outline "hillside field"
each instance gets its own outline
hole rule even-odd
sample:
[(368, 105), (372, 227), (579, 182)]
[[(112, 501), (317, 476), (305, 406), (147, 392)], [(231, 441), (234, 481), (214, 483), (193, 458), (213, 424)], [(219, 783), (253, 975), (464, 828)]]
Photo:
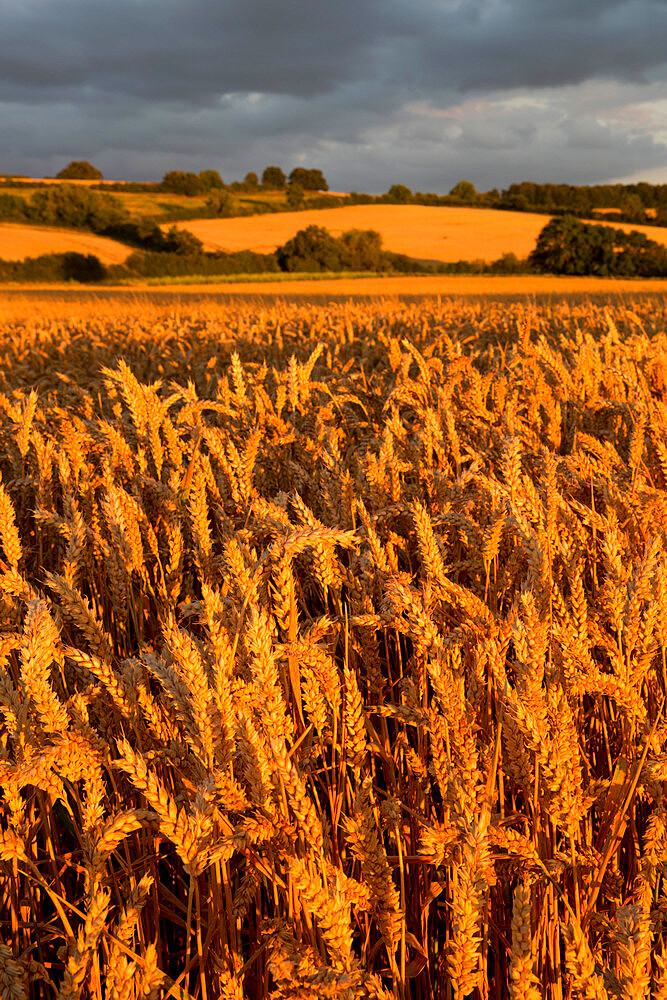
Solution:
[[(336, 236), (352, 228), (377, 230), (382, 236), (384, 249), (418, 259), (445, 262), (479, 259), (492, 262), (508, 252), (524, 258), (533, 250), (539, 233), (549, 220), (547, 215), (486, 209), (405, 205), (362, 205), (237, 218), (190, 220), (176, 224), (191, 232), (203, 241), (205, 249), (230, 252), (245, 249), (266, 253), (274, 250), (308, 225), (323, 226)], [(667, 245), (667, 229), (627, 224), (614, 224), (619, 229), (644, 231), (649, 238)]]
[(83, 254), (94, 254), (104, 264), (116, 264), (123, 263), (132, 251), (129, 247), (114, 240), (77, 230), (30, 226), (10, 223), (0, 223), (0, 259), (9, 260), (22, 260), (28, 257), (35, 257), (45, 254), (76, 252)]
[(166, 1000), (549, 1000), (667, 996), (667, 670), (667, 297), (457, 298), (328, 302), (186, 300), (127, 293), (2, 296), (0, 303), (0, 993), (11, 1000)]

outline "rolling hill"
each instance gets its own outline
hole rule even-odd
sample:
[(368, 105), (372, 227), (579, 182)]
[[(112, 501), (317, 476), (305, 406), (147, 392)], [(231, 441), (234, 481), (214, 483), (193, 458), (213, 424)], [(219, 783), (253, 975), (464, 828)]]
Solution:
[[(382, 236), (385, 249), (417, 259), (444, 262), (478, 259), (492, 261), (509, 252), (525, 258), (533, 249), (538, 235), (548, 220), (548, 215), (461, 207), (436, 207), (409, 205), (361, 205), (355, 206), (233, 218), (189, 220), (176, 225), (191, 232), (203, 241), (206, 250), (231, 252), (245, 249), (266, 253), (271, 252), (308, 225), (324, 226), (335, 236), (352, 228), (377, 230)], [(644, 231), (649, 238), (667, 245), (667, 228), (615, 223), (609, 224), (623, 229)]]
[(105, 265), (123, 263), (132, 252), (130, 247), (108, 238), (77, 230), (3, 223), (0, 227), (0, 260), (22, 260), (28, 257), (35, 257), (45, 254), (76, 252), (83, 254), (94, 254)]

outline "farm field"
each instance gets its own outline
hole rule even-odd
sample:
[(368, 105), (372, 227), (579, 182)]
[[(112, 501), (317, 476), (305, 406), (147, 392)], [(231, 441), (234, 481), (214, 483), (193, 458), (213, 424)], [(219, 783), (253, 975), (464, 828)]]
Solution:
[(119, 264), (126, 260), (133, 250), (123, 244), (108, 238), (76, 230), (31, 226), (8, 223), (0, 223), (0, 259), (9, 260), (19, 260), (44, 254), (74, 252), (85, 254), (95, 254), (103, 264)]
[[(509, 252), (523, 258), (533, 251), (538, 235), (548, 220), (546, 215), (485, 209), (402, 205), (363, 205), (329, 209), (292, 212), (242, 218), (190, 220), (176, 224), (190, 231), (203, 241), (206, 250), (271, 252), (308, 225), (323, 226), (336, 236), (349, 229), (374, 229), (381, 234), (385, 249), (418, 259), (445, 262), (476, 259), (492, 261)], [(615, 224), (619, 229), (644, 231), (650, 239), (667, 244), (667, 230), (658, 227), (624, 224)]]
[(667, 831), (664, 790), (667, 773), (667, 297), (663, 294), (458, 297), (264, 301), (132, 291), (1, 295), (0, 309), (0, 984), (10, 998), (86, 997), (272, 1000), (331, 997), (347, 1000), (488, 1000), (665, 995)]
[(134, 282), (124, 286), (101, 286), (84, 288), (67, 284), (30, 285), (0, 284), (0, 316), (7, 313), (8, 307), (21, 309), (23, 314), (49, 310), (61, 292), (68, 302), (87, 301), (118, 303), (140, 297), (143, 301), (152, 302), (157, 299), (176, 301), (251, 300), (259, 298), (272, 301), (293, 300), (319, 301), (357, 299), (419, 299), (432, 296), (467, 296), (474, 297), (503, 296), (530, 298), (548, 296), (557, 300), (574, 296), (600, 296), (614, 302), (621, 296), (649, 295), (658, 297), (667, 294), (667, 279), (624, 279), (539, 275), (516, 275), (376, 276), (351, 277), (347, 275), (299, 276), (273, 273), (254, 277), (226, 277), (215, 282), (194, 278), (189, 281), (159, 279), (149, 283)]

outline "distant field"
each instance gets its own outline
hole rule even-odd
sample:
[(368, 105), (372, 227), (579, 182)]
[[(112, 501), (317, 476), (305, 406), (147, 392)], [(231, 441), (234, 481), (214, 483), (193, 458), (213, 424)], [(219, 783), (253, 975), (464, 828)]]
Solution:
[(88, 233), (72, 230), (29, 226), (14, 224), (0, 224), (0, 259), (9, 260), (20, 260), (45, 254), (72, 252), (96, 255), (103, 264), (120, 264), (132, 253), (131, 248), (113, 240)]
[[(458, 207), (437, 207), (406, 205), (362, 205), (355, 206), (240, 218), (192, 220), (177, 224), (195, 234), (208, 250), (271, 252), (307, 225), (322, 225), (335, 235), (352, 228), (376, 229), (382, 236), (385, 249), (419, 259), (446, 262), (468, 259), (495, 260), (507, 252), (526, 257), (534, 247), (538, 234), (547, 222), (547, 215)], [(619, 228), (643, 231), (651, 238), (667, 245), (667, 230), (655, 227), (614, 223)]]
[(202, 303), (224, 300), (272, 300), (327, 301), (379, 299), (383, 301), (435, 297), (520, 297), (526, 299), (545, 296), (560, 300), (570, 296), (604, 296), (614, 301), (619, 297), (652, 294), (657, 298), (667, 297), (667, 280), (617, 279), (590, 277), (560, 277), (545, 275), (478, 276), (474, 275), (356, 277), (329, 275), (313, 276), (283, 275), (255, 276), (245, 280), (228, 276), (217, 281), (175, 279), (173, 283), (139, 282), (121, 286), (106, 286), (36, 285), (0, 284), (0, 319), (8, 317), (8, 310), (23, 309), (34, 315), (36, 308), (48, 310), (58, 302), (76, 303), (93, 299), (96, 307), (101, 301), (123, 303), (140, 296), (142, 301), (198, 301)]

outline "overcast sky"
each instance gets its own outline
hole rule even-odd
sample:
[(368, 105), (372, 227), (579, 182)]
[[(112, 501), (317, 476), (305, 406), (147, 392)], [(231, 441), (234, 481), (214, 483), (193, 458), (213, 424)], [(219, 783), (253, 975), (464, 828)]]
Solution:
[(89, 159), (110, 178), (154, 180), (170, 169), (218, 169), (226, 182), (275, 163), (288, 173), (296, 164), (322, 168), (333, 190), (383, 191), (397, 181), (417, 190), (445, 193), (462, 177), (484, 190), (523, 180), (593, 183), (628, 177), (667, 183), (667, 0), (237, 0), (0, 0), (0, 172), (51, 176), (72, 159)]

